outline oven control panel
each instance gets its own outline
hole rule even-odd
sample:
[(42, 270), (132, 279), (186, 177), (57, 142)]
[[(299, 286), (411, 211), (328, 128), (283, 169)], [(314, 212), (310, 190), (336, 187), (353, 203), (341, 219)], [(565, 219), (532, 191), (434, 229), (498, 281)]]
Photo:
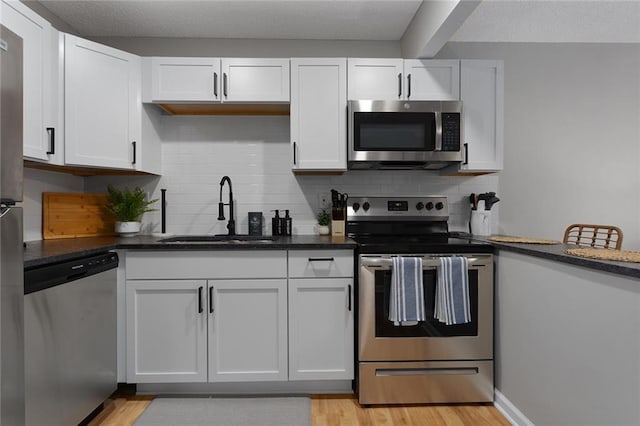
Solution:
[(406, 221), (413, 220), (435, 220), (440, 221), (447, 220), (449, 215), (447, 196), (384, 197), (354, 197), (350, 196), (348, 200), (347, 211), (347, 220), (355, 221), (360, 220), (402, 220)]

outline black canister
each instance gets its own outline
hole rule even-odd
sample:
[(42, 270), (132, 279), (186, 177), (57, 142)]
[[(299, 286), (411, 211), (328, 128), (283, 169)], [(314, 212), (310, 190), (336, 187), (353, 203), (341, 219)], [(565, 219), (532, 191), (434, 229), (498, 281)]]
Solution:
[(256, 235), (261, 236), (263, 227), (263, 217), (262, 212), (248, 212), (248, 235)]

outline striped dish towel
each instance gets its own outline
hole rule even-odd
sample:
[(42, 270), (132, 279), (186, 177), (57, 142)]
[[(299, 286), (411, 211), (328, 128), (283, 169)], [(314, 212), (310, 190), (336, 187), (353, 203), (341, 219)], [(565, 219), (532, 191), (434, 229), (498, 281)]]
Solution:
[(389, 320), (393, 322), (395, 326), (406, 325), (414, 325), (418, 321), (422, 321), (426, 320), (424, 301), (422, 258), (418, 257), (393, 257), (389, 307)]
[(468, 276), (468, 263), (466, 257), (452, 256), (454, 257), (440, 257), (437, 278), (435, 298), (434, 318), (447, 325), (460, 324), (471, 322)]

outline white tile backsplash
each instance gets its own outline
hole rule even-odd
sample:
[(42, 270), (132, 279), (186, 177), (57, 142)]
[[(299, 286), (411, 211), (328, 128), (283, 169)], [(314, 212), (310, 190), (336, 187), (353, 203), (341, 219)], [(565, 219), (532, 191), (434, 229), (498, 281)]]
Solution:
[[(160, 198), (160, 188), (167, 188), (167, 233), (226, 233), (226, 222), (217, 221), (221, 177), (228, 174), (232, 181), (235, 204), (237, 232), (246, 233), (248, 228), (247, 215), (248, 211), (261, 211), (264, 215), (265, 233), (270, 235), (272, 210), (290, 210), (294, 234), (313, 234), (315, 230), (315, 215), (319, 209), (318, 194), (334, 189), (353, 195), (448, 195), (450, 205), (450, 230), (467, 230), (469, 215), (468, 195), (472, 192), (497, 191), (498, 176), (460, 177), (444, 177), (435, 172), (413, 171), (351, 171), (339, 176), (294, 175), (291, 171), (291, 150), (289, 140), (289, 117), (249, 116), (207, 116), (203, 117), (163, 116), (161, 129), (163, 170), (162, 177), (94, 177), (86, 179), (86, 191), (102, 191), (107, 183), (143, 187), (154, 198)], [(146, 232), (160, 232), (160, 211), (147, 214), (144, 219)], [(228, 187), (224, 186), (223, 197), (225, 203), (228, 198)], [(498, 204), (495, 208), (494, 221), (497, 221)], [(228, 206), (224, 214), (228, 219)]]

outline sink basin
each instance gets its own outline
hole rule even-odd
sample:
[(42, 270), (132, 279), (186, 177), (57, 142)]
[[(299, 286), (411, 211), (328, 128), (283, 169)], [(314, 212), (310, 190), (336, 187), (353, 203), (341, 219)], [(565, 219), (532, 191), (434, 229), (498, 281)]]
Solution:
[(274, 236), (245, 235), (247, 234), (235, 235), (228, 235), (185, 235), (169, 237), (159, 240), (160, 242), (171, 243), (236, 243), (249, 242), (253, 243), (270, 242), (274, 240)]

